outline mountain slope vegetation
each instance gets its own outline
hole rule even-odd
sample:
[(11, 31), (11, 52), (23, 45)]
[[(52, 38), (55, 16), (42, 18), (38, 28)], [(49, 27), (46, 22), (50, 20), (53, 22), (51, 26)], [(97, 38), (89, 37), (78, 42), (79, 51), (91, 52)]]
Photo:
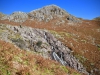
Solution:
[(49, 59), (45, 59), (41, 56), (38, 54), (34, 53), (30, 51), (21, 50), (17, 47), (16, 47), (12, 44), (5, 42), (1, 40), (0, 41), (0, 75), (60, 75), (58, 74), (63, 75), (69, 75), (67, 74), (74, 75), (81, 75), (81, 74), (74, 70), (70, 68), (68, 68), (59, 64), (59, 63)]

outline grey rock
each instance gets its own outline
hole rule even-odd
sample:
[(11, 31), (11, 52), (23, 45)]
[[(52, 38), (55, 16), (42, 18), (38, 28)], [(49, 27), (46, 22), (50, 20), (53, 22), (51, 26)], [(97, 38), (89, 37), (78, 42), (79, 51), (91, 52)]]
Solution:
[(28, 15), (26, 13), (22, 12), (18, 11), (20, 12), (15, 12), (10, 15), (6, 15), (0, 19), (4, 20), (7, 19), (10, 21), (19, 22), (23, 22), (27, 20), (28, 19)]
[(71, 15), (63, 9), (62, 9), (59, 7), (55, 5), (50, 5), (46, 6), (42, 8), (35, 10), (32, 11), (28, 14), (31, 19), (41, 21), (46, 21), (47, 22), (55, 18), (58, 18), (62, 20), (63, 18), (67, 18), (63, 20), (67, 21), (65, 20), (68, 20), (70, 22), (77, 22), (75, 23), (80, 22), (81, 22), (81, 20)]

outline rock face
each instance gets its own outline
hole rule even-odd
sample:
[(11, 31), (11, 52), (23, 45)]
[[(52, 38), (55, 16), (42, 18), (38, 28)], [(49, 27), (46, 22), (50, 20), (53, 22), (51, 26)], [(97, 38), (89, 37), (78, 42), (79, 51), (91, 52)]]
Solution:
[(80, 62), (71, 54), (71, 50), (67, 47), (65, 46), (50, 33), (48, 32), (50, 31), (38, 29), (34, 29), (29, 27), (18, 26), (2, 25), (1, 23), (0, 28), (0, 38), (3, 40), (14, 43), (17, 46), (22, 49), (26, 50), (30, 50), (38, 53), (44, 57), (47, 58), (53, 59), (59, 62), (63, 65), (66, 65), (75, 69), (82, 73), (86, 73), (84, 74), (89, 75), (88, 73)]
[(1, 18), (3, 20), (8, 19), (10, 21), (19, 22), (23, 22), (27, 20), (28, 19), (28, 15), (26, 13), (22, 12), (18, 11), (20, 12), (15, 12), (8, 16), (7, 15)]

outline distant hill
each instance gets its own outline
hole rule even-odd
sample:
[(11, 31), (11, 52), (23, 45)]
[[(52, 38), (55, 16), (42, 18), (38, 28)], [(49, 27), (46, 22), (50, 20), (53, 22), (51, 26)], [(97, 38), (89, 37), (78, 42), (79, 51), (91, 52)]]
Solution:
[(97, 17), (92, 20), (100, 21), (100, 17)]
[(0, 12), (0, 18), (4, 17), (6, 15)]

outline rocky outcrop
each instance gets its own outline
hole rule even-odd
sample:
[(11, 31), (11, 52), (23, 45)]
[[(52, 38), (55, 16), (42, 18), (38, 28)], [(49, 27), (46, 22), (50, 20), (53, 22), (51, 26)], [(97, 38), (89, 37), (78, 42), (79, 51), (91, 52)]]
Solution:
[(28, 15), (26, 13), (22, 12), (18, 11), (20, 12), (15, 12), (10, 15), (7, 15), (1, 18), (3, 20), (8, 19), (10, 21), (19, 22), (23, 22), (27, 20), (28, 19)]
[(32, 11), (28, 14), (30, 18), (34, 20), (35, 19), (39, 20), (40, 21), (46, 20), (44, 21), (48, 22), (50, 20), (54, 19), (56, 17), (63, 17), (66, 13), (66, 11), (65, 11), (59, 7), (55, 5), (48, 5), (50, 6), (46, 6), (42, 8), (35, 10)]
[[(35, 19), (39, 21), (46, 21), (47, 22), (51, 20), (56, 18), (57, 20), (57, 18), (65, 20), (66, 22), (66, 20), (72, 22), (80, 22), (82, 21), (77, 18), (71, 15), (67, 12), (59, 7), (55, 5), (48, 5), (50, 6), (46, 6), (40, 9), (34, 10), (32, 11), (28, 14), (30, 18), (34, 20)], [(63, 19), (63, 18), (64, 18), (65, 19)]]
[(50, 31), (38, 29), (34, 29), (29, 27), (18, 26), (2, 25), (1, 23), (0, 28), (0, 38), (3, 40), (14, 43), (17, 46), (22, 49), (26, 50), (30, 50), (38, 53), (44, 57), (47, 58), (53, 59), (59, 62), (63, 65), (65, 65), (73, 68), (77, 70), (82, 73), (86, 73), (84, 74), (88, 75), (88, 73), (80, 62), (71, 54), (71, 50), (66, 46), (65, 46), (50, 33), (48, 32)]
[(52, 35), (50, 33), (46, 32), (45, 34), (45, 38), (51, 47), (52, 51), (52, 58), (57, 61), (61, 63), (62, 65), (66, 65), (75, 69), (79, 71), (80, 72), (84, 73), (88, 75), (88, 74), (81, 63), (79, 63), (79, 61), (71, 54), (71, 50), (67, 47), (63, 45), (63, 44)]

